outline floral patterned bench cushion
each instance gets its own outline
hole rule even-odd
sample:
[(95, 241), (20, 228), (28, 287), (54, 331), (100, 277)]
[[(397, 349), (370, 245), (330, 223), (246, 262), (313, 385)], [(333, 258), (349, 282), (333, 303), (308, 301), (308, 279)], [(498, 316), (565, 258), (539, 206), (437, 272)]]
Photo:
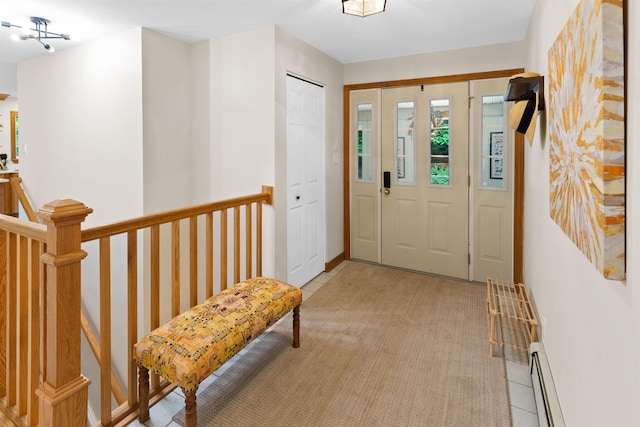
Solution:
[(278, 320), (302, 302), (302, 293), (299, 288), (273, 279), (259, 277), (247, 280), (221, 292), (178, 316), (153, 331), (134, 345), (134, 358), (138, 364), (163, 377), (172, 383), (180, 386), (187, 393), (196, 390), (202, 381)]

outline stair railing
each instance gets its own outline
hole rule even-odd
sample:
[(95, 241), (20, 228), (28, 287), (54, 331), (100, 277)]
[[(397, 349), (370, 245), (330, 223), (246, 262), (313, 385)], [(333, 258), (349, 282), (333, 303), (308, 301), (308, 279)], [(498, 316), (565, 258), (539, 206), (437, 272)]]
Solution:
[[(170, 282), (170, 317), (179, 313), (182, 307), (194, 305), (226, 287), (229, 282), (262, 274), (262, 203), (272, 203), (272, 187), (263, 187), (262, 193), (150, 215), (105, 226), (81, 230), (80, 225), (92, 210), (74, 200), (60, 200), (47, 204), (34, 214), (42, 223), (28, 222), (0, 214), (0, 305), (7, 310), (0, 310), (0, 423), (22, 426), (85, 427), (87, 423), (88, 386), (91, 381), (81, 374), (80, 355), (80, 331), (83, 323), (89, 323), (81, 308), (81, 262), (87, 255), (81, 244), (94, 241), (98, 243), (99, 273), (99, 323), (100, 339), (93, 343), (100, 354), (100, 377), (91, 379), (100, 385), (100, 426), (125, 425), (135, 418), (138, 406), (137, 395), (136, 367), (132, 359), (132, 347), (141, 334), (169, 319), (161, 319), (160, 298), (168, 292), (160, 284)], [(126, 389), (113, 409), (112, 335), (111, 324), (113, 316), (123, 316), (127, 312), (126, 351), (127, 362)], [(111, 305), (112, 284), (111, 241), (119, 236), (126, 239), (127, 308)], [(172, 386), (156, 377), (152, 382), (152, 405), (169, 392)], [(138, 313), (145, 313), (145, 303), (148, 313), (143, 331), (138, 330)], [(165, 262), (169, 263), (171, 272), (168, 280), (161, 271)], [(180, 302), (181, 287), (187, 287), (188, 302)], [(161, 228), (170, 231), (168, 242), (162, 238)], [(148, 295), (149, 301), (138, 302), (138, 293)], [(189, 274), (185, 284), (181, 279), (181, 268)], [(189, 230), (186, 236), (180, 236), (183, 222)], [(139, 252), (145, 259), (138, 263)]]

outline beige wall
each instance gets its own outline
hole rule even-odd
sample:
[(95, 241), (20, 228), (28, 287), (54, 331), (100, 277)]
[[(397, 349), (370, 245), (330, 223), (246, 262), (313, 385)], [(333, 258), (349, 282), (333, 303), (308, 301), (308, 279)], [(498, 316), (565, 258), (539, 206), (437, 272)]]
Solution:
[(147, 29), (142, 29), (142, 72), (141, 79), (142, 83), (143, 157), (143, 176), (144, 184), (142, 194), (144, 202), (143, 213), (147, 214), (192, 205), (191, 193), (191, 121), (191, 73), (189, 45)]
[[(308, 80), (323, 85), (325, 106), (324, 155), (325, 173), (325, 263), (343, 253), (343, 186), (342, 135), (343, 65), (309, 45), (293, 37), (282, 30), (276, 29), (276, 100), (276, 162), (275, 167), (277, 188), (282, 189), (276, 193), (276, 202), (278, 206), (276, 220), (276, 230), (281, 232), (276, 232), (276, 248), (286, 248), (286, 126), (287, 72)], [(286, 277), (286, 257), (280, 257), (276, 260), (278, 273)]]
[[(274, 185), (274, 207), (265, 209), (263, 274), (286, 279), (286, 257), (274, 254), (286, 254), (286, 104), (286, 74), (290, 72), (324, 85), (326, 113), (325, 142), (325, 157), (333, 159), (333, 153), (342, 151), (342, 65), (314, 48), (273, 27), (265, 28), (211, 40), (211, 98), (211, 193), (213, 200), (258, 192), (261, 185)], [(343, 252), (342, 193), (342, 164), (340, 155), (336, 164), (326, 161), (325, 182), (327, 193), (325, 251), (326, 261)]]
[(395, 58), (349, 64), (345, 64), (344, 80), (345, 84), (350, 84), (408, 79), (501, 70), (506, 69), (521, 68), (524, 60), (523, 44), (519, 42), (511, 43), (416, 55)]
[[(210, 143), (210, 200), (217, 200), (260, 192), (262, 185), (275, 185), (275, 126), (274, 27), (270, 27), (210, 40), (210, 104), (211, 112), (209, 120), (211, 132)], [(277, 277), (275, 269), (274, 218), (274, 207), (265, 206), (263, 210), (263, 275)]]
[(20, 173), (35, 208), (58, 198), (75, 198), (95, 210), (87, 219), (86, 226), (100, 225), (119, 219), (140, 215), (142, 211), (143, 162), (141, 29), (133, 30), (20, 63), (18, 84), (20, 113), (20, 134), (21, 144)]
[[(564, 416), (567, 426), (594, 427), (608, 426), (627, 427), (640, 425), (640, 283), (640, 213), (640, 152), (637, 142), (640, 137), (640, 126), (634, 118), (640, 115), (640, 88), (635, 78), (640, 72), (638, 57), (640, 41), (637, 25), (629, 25), (627, 107), (627, 281), (605, 280), (549, 216), (549, 144), (545, 116), (540, 117), (533, 146), (525, 146), (525, 201), (524, 276), (543, 322), (543, 337)], [(554, 1), (538, 0), (526, 40), (525, 69), (545, 75), (545, 87), (549, 86), (548, 50), (573, 12), (578, 2), (574, 0)], [(636, 1), (628, 1), (629, 23), (640, 23), (640, 4)]]

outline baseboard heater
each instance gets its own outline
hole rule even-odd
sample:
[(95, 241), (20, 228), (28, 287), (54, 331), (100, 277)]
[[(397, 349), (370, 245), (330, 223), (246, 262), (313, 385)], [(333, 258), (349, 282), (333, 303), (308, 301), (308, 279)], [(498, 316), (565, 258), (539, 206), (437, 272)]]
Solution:
[(534, 391), (535, 398), (540, 427), (564, 427), (565, 425), (547, 357), (543, 344), (539, 342), (533, 342), (530, 346), (530, 369), (532, 384)]

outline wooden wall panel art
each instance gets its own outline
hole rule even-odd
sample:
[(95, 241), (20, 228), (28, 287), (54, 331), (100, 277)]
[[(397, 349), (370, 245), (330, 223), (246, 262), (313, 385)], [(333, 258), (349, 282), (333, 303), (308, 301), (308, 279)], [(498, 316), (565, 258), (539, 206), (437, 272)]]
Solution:
[(548, 53), (550, 169), (550, 214), (552, 218), (598, 270), (608, 279), (621, 280), (625, 279), (625, 196), (624, 39), (623, 0), (582, 0), (551, 47)]

